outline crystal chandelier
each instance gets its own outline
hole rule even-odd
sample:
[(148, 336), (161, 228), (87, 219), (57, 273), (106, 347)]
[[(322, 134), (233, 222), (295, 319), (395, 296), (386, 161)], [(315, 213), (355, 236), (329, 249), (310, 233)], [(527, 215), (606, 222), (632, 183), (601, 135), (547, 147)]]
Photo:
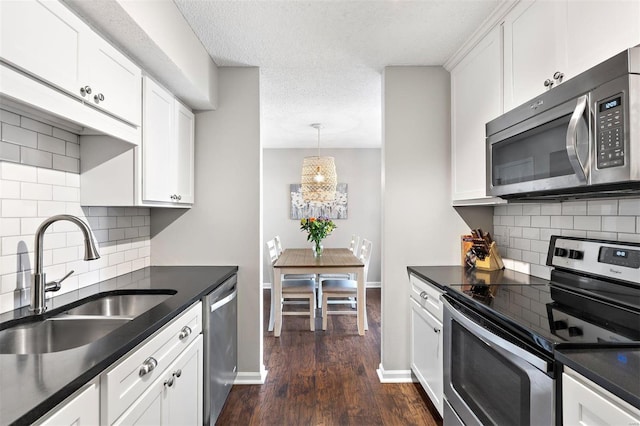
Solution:
[(334, 157), (320, 157), (320, 132), (321, 124), (314, 123), (310, 125), (318, 130), (318, 156), (304, 157), (302, 169), (302, 197), (305, 202), (326, 202), (333, 201), (335, 198), (337, 179)]

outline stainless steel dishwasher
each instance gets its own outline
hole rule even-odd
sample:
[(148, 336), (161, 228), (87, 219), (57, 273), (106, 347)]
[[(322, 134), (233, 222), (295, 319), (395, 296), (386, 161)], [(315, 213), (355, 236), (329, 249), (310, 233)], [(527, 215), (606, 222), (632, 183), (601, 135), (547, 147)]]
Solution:
[(203, 298), (204, 344), (204, 383), (203, 424), (214, 426), (224, 405), (237, 373), (237, 275), (234, 275), (209, 294)]

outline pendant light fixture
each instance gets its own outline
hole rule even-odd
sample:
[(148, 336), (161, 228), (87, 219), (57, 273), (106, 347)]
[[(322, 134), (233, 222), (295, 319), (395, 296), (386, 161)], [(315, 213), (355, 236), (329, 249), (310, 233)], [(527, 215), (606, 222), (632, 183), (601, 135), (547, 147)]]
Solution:
[(318, 156), (304, 157), (302, 169), (302, 197), (305, 202), (326, 202), (333, 201), (335, 198), (337, 179), (334, 157), (320, 157), (320, 132), (321, 124), (315, 123), (310, 126), (317, 129), (318, 137)]

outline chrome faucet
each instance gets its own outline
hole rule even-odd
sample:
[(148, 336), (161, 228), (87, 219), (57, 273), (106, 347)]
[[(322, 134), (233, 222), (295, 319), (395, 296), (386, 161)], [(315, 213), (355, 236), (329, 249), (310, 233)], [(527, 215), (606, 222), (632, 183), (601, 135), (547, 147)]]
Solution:
[(100, 257), (92, 237), (91, 232), (87, 224), (76, 216), (68, 215), (55, 215), (45, 220), (38, 228), (35, 235), (34, 264), (34, 272), (32, 276), (31, 288), (30, 293), (31, 303), (30, 310), (37, 314), (40, 314), (46, 311), (45, 291), (58, 291), (61, 287), (61, 282), (70, 276), (74, 271), (70, 272), (61, 279), (50, 283), (46, 283), (46, 275), (43, 271), (43, 244), (44, 234), (48, 227), (55, 222), (62, 220), (67, 220), (77, 225), (83, 233), (85, 250), (84, 260), (86, 261), (99, 259)]

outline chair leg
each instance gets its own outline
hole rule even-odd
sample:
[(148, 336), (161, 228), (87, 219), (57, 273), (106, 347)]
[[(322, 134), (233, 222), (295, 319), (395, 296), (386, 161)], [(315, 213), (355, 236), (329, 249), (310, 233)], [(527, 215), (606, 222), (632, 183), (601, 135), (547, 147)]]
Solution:
[(316, 297), (315, 296), (315, 291), (309, 298), (310, 321), (310, 331), (315, 331), (315, 310), (314, 305), (315, 307), (315, 301)]
[(322, 329), (325, 330), (327, 329), (328, 315), (327, 313), (328, 309), (328, 297), (326, 293), (323, 293), (322, 300)]
[(273, 294), (273, 288), (269, 291), (271, 292), (270, 315), (268, 329), (269, 332), (273, 331), (275, 322), (275, 306)]

